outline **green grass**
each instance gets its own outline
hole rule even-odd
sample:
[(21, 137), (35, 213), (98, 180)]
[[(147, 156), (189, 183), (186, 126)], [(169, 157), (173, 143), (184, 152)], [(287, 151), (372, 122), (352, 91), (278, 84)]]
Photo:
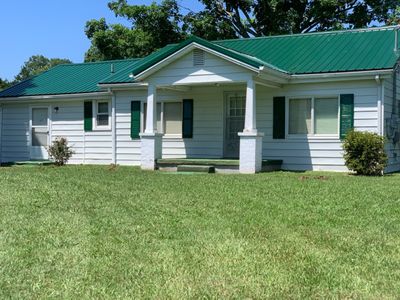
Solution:
[(279, 172), (245, 176), (241, 175), (175, 175), (158, 172), (145, 172), (129, 167), (70, 166), (65, 168), (49, 167), (22, 167), (0, 168), (0, 298), (110, 298), (315, 298), (397, 298), (400, 294), (400, 174), (376, 178), (360, 177), (331, 173), (297, 173)]

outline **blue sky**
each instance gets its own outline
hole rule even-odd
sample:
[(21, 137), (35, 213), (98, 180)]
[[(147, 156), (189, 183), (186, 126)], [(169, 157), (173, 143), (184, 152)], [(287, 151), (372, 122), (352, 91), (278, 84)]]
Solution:
[[(61, 58), (67, 58), (75, 62), (82, 62), (84, 54), (91, 44), (84, 34), (84, 27), (87, 20), (105, 17), (109, 23), (121, 23), (125, 21), (115, 18), (114, 14), (108, 9), (107, 4), (111, 0), (26, 0), (10, 1), (0, 0), (0, 22), (1, 34), (0, 57), (0, 78), (13, 79), (23, 64), (30, 56), (40, 54), (50, 58), (56, 57)], [(201, 7), (197, 0), (179, 0), (181, 5), (197, 12)], [(128, 0), (128, 4), (151, 4), (152, 0)]]

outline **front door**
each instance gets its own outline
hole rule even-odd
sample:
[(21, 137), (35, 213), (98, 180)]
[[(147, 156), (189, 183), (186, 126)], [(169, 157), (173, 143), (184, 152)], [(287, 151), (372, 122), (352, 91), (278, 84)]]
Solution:
[(48, 159), (47, 149), (49, 142), (49, 107), (32, 107), (31, 109), (30, 144), (31, 148), (30, 153), (31, 159), (36, 160), (41, 160)]
[(224, 152), (224, 156), (227, 158), (239, 158), (240, 140), (238, 133), (243, 131), (244, 126), (245, 114), (245, 102), (246, 100), (245, 95), (237, 93), (227, 94), (226, 101), (225, 125)]

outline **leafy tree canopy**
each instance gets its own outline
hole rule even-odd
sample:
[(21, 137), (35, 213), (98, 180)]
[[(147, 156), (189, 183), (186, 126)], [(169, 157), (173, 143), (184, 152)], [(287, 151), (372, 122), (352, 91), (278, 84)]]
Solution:
[(178, 0), (164, 0), (160, 4), (154, 3), (150, 5), (131, 5), (125, 0), (115, 0), (108, 3), (108, 7), (118, 16), (126, 19), (132, 25), (129, 27), (118, 24), (108, 24), (105, 19), (87, 21), (85, 32), (91, 42), (91, 46), (84, 57), (86, 61), (140, 57), (147, 55), (167, 44), (179, 42), (191, 33), (209, 40), (297, 33), (315, 31), (322, 31), (345, 28), (360, 28), (382, 23), (391, 24), (398, 23), (400, 15), (398, 4), (398, 0), (300, 0), (296, 1), (282, 0), (197, 0), (206, 7), (200, 12), (187, 11), (180, 6)]
[(326, 0), (322, 1), (304, 0), (292, 1), (280, 0), (200, 0), (205, 6), (207, 11), (212, 12), (215, 18), (228, 22), (240, 37), (260, 36), (280, 34), (302, 33), (313, 31), (323, 31), (348, 27), (353, 28), (360, 28), (369, 26), (373, 22), (386, 23), (398, 4), (398, 0)]
[(72, 63), (69, 59), (52, 58), (50, 59), (45, 57), (42, 55), (33, 55), (25, 62), (21, 68), (20, 72), (15, 76), (13, 81), (9, 81), (5, 79), (0, 78), (0, 91), (7, 88), (22, 81), (47, 70), (57, 65), (67, 63)]
[(32, 55), (24, 64), (21, 68), (20, 72), (15, 76), (15, 81), (12, 83), (16, 83), (38, 74), (47, 70), (57, 65), (67, 63), (72, 63), (69, 59), (52, 58), (50, 59), (45, 57), (42, 55)]
[(9, 87), (11, 84), (8, 80), (0, 78), (0, 91)]

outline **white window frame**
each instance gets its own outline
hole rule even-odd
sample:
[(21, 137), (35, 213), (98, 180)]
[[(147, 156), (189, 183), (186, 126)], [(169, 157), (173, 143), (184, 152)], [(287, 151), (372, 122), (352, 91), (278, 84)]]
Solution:
[[(286, 97), (285, 104), (286, 111), (285, 116), (285, 124), (285, 133), (287, 138), (300, 139), (310, 139), (308, 138), (317, 139), (339, 139), (340, 133), (340, 95), (322, 95), (312, 96), (302, 95), (300, 96), (294, 96)], [(337, 117), (337, 134), (315, 134), (315, 130), (314, 105), (316, 97), (318, 99), (328, 99), (337, 98), (338, 108)], [(289, 111), (290, 107), (289, 103), (291, 99), (311, 99), (311, 133), (307, 134), (289, 134), (289, 125), (290, 121), (289, 119), (290, 113)]]
[[(99, 131), (106, 130), (111, 130), (111, 101), (109, 100), (97, 100), (93, 101), (93, 130)], [(99, 103), (107, 103), (108, 105), (108, 125), (99, 125), (97, 124), (98, 106)]]
[[(163, 101), (157, 102), (157, 104), (160, 103), (161, 109), (161, 132), (158, 132), (162, 134), (164, 138), (172, 138), (170, 139), (178, 138), (182, 138), (183, 133), (179, 134), (166, 134), (164, 133), (165, 129), (164, 106), (165, 103), (179, 103), (181, 106), (181, 122), (183, 122), (183, 101), (181, 100), (167, 100)], [(146, 101), (142, 101), (141, 104), (141, 120), (140, 124), (141, 132), (142, 134), (144, 132), (145, 124), (144, 122), (145, 118), (144, 104), (148, 102)]]

